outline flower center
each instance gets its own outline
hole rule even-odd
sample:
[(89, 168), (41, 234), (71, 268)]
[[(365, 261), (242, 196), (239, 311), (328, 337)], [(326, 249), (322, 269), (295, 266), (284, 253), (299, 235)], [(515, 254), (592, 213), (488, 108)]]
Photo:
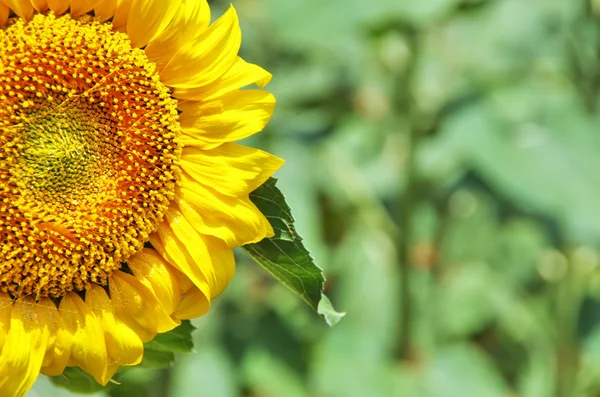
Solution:
[(160, 80), (157, 72), (142, 50), (132, 49), (128, 37), (88, 16), (74, 19), (67, 15), (60, 17), (38, 14), (29, 23), (15, 17), (0, 32), (0, 183), (0, 289), (16, 298), (26, 296), (59, 298), (69, 291), (83, 291), (92, 283), (105, 285), (111, 272), (142, 248), (164, 214), (174, 193), (180, 149), (175, 140), (180, 132), (175, 101)]

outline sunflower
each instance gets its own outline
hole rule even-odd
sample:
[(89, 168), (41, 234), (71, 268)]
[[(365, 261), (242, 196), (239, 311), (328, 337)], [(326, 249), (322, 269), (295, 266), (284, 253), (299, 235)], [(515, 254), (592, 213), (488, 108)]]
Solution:
[[(207, 0), (0, 0), (0, 273), (0, 396), (24, 396), (39, 374), (59, 376), (67, 366), (78, 366), (106, 385), (120, 365), (137, 365), (142, 359), (144, 342), (177, 326), (182, 320), (202, 316), (232, 278), (235, 266), (232, 249), (271, 236), (274, 230), (249, 199), (249, 193), (266, 181), (283, 164), (281, 159), (262, 151), (233, 143), (263, 129), (273, 112), (275, 97), (261, 89), (272, 77), (267, 71), (238, 57), (241, 35), (238, 20), (233, 7), (211, 24)], [(255, 83), (257, 89), (241, 89)]]

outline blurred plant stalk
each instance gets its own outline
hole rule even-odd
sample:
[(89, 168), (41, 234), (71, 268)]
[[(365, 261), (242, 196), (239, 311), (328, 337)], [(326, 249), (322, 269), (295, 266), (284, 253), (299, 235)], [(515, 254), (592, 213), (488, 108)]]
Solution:
[(555, 285), (555, 300), (554, 304), (557, 336), (556, 343), (556, 397), (568, 397), (572, 396), (575, 389), (575, 382), (577, 371), (579, 356), (579, 348), (577, 340), (577, 321), (578, 311), (572, 309), (581, 306), (581, 295), (578, 290), (578, 275), (571, 262), (567, 261), (567, 268), (565, 278)]
[(394, 89), (391, 100), (392, 110), (390, 117), (393, 123), (399, 122), (399, 118), (404, 118), (407, 131), (405, 169), (398, 174), (404, 182), (404, 189), (397, 199), (396, 220), (401, 233), (396, 239), (400, 277), (400, 310), (399, 317), (400, 325), (397, 356), (402, 360), (410, 360), (414, 354), (412, 343), (412, 333), (414, 306), (411, 288), (412, 268), (411, 260), (412, 226), (412, 218), (419, 196), (419, 183), (416, 172), (416, 152), (420, 137), (415, 99), (413, 95), (411, 84), (414, 80), (418, 57), (418, 31), (410, 25), (397, 26), (405, 38), (408, 50), (405, 67), (394, 71)]

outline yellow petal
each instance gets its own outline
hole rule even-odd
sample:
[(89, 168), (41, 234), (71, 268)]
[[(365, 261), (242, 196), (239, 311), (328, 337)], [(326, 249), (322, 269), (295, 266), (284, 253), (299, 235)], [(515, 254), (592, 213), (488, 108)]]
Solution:
[(155, 237), (151, 236), (151, 242), (156, 250), (175, 267), (188, 277), (210, 301), (220, 294), (232, 278), (235, 271), (235, 265), (232, 250), (221, 240), (210, 236), (200, 235), (177, 209), (172, 206), (167, 212), (165, 219), (159, 227)]
[(233, 64), (237, 56), (241, 41), (241, 33), (236, 12), (232, 6), (226, 13), (209, 27), (200, 35), (183, 47), (174, 55), (169, 63), (160, 71), (161, 79), (168, 86), (181, 88), (202, 85), (215, 80), (226, 72)]
[[(185, 274), (171, 266), (170, 271), (177, 278), (181, 293), (181, 298), (175, 311), (170, 316), (179, 320), (196, 318), (206, 313), (210, 307), (210, 303), (206, 297)], [(162, 243), (158, 239), (154, 241), (158, 246), (162, 247)], [(160, 249), (164, 252), (164, 247)]]
[(212, 289), (212, 300), (223, 292), (233, 277), (235, 272), (235, 261), (232, 249), (227, 246), (223, 240), (209, 236), (203, 236), (214, 270), (216, 282)]
[(21, 397), (30, 389), (38, 375), (42, 364), (49, 336), (49, 328), (38, 319), (38, 307), (32, 299), (24, 299), (15, 303), (12, 307), (10, 321), (10, 328), (0, 354), (0, 396)]
[(160, 72), (169, 62), (174, 54), (188, 43), (193, 40), (205, 30), (210, 21), (210, 9), (206, 0), (184, 0), (182, 4), (179, 6), (171, 24), (150, 41), (145, 49), (146, 54), (150, 60), (156, 63)]
[(152, 291), (168, 315), (172, 314), (177, 307), (181, 299), (181, 293), (177, 277), (174, 273), (175, 270), (153, 249), (144, 248), (143, 250), (132, 257), (128, 261), (128, 266), (136, 278)]
[(110, 296), (114, 311), (117, 317), (130, 328), (138, 334), (142, 341), (146, 342), (150, 340), (158, 333), (166, 332), (176, 327), (179, 323), (172, 319), (159, 302), (150, 289), (143, 284), (133, 276), (120, 271), (114, 271), (110, 277), (109, 284)]
[(180, 320), (197, 318), (206, 313), (210, 307), (210, 303), (206, 297), (198, 288), (194, 286), (183, 297), (173, 315), (180, 319)]
[(116, 8), (113, 17), (112, 23), (115, 30), (123, 32), (126, 32), (127, 27), (127, 23), (130, 13), (131, 8), (134, 0), (118, 0)]
[(217, 237), (224, 241), (231, 248), (259, 241), (266, 237), (273, 236), (273, 230), (268, 221), (256, 206), (246, 197), (238, 198), (224, 195), (207, 186), (199, 184), (184, 173), (182, 176), (180, 185), (176, 190), (176, 202), (181, 212), (199, 233)]
[[(246, 90), (242, 91), (236, 91), (222, 96), (214, 100), (205, 102), (186, 102), (180, 103), (179, 108), (182, 112), (180, 116), (180, 121), (184, 136), (182, 140), (185, 145), (191, 145), (207, 149), (215, 147), (222, 143), (240, 140), (260, 131), (264, 128), (272, 116), (275, 105), (275, 99), (272, 94), (262, 90)], [(193, 142), (187, 143), (192, 138)]]
[(47, 0), (30, 0), (32, 4), (36, 11), (41, 12), (48, 10), (48, 4)]
[(71, 336), (66, 329), (56, 306), (49, 298), (42, 298), (36, 303), (40, 309), (38, 311), (40, 319), (49, 327), (50, 335), (46, 352), (45, 357), (42, 364), (41, 373), (49, 376), (57, 376), (62, 374), (70, 358), (72, 345)]
[(70, 0), (70, 13), (72, 17), (77, 17), (85, 14), (90, 11), (94, 8), (94, 4), (96, 0)]
[(99, 384), (106, 384), (109, 379), (106, 379), (106, 372), (108, 363), (107, 352), (104, 336), (101, 324), (98, 318), (85, 303), (76, 293), (70, 293), (61, 299), (59, 306), (59, 312), (63, 320), (66, 329), (69, 333), (72, 341), (71, 354), (69, 365), (78, 366), (93, 376)]
[(0, 2), (0, 26), (1, 26), (5, 25), (8, 19), (10, 12), (10, 11), (9, 7), (4, 4)]
[(213, 99), (247, 86), (251, 84), (255, 84), (262, 88), (270, 82), (272, 77), (271, 73), (256, 65), (245, 62), (242, 58), (238, 57), (232, 67), (223, 75), (213, 82), (204, 86), (191, 87), (187, 88), (176, 88), (173, 94), (174, 97), (184, 100), (200, 101), (204, 100)]
[(61, 15), (66, 12), (69, 8), (70, 4), (69, 0), (47, 0), (48, 4), (48, 7), (57, 15)]
[[(186, 294), (194, 288), (197, 288), (193, 282), (184, 274), (176, 268), (172, 268), (177, 276), (178, 282), (182, 295)], [(164, 252), (164, 247), (163, 250)]]
[[(163, 220), (156, 233), (151, 234), (149, 240), (153, 247), (176, 269), (191, 281), (193, 285), (197, 287), (206, 297), (210, 296), (210, 287), (203, 274), (197, 266), (189, 268), (185, 265), (188, 263), (193, 263), (193, 258), (185, 257), (189, 255), (182, 242), (177, 239), (166, 220)], [(181, 288), (184, 293), (188, 288)]]
[(33, 17), (35, 10), (29, 1), (17, 0), (1, 0), (4, 4), (14, 11), (19, 17), (29, 20)]
[(194, 180), (203, 185), (208, 186), (225, 195), (236, 197), (245, 197), (266, 181), (283, 164), (283, 160), (269, 153), (256, 149), (232, 143), (227, 143), (210, 150), (202, 150), (192, 147), (184, 147), (181, 159), (181, 165), (184, 171), (190, 175)]
[(8, 294), (4, 292), (0, 292), (0, 350), (1, 350), (5, 339), (9, 330), (10, 324), (10, 316), (13, 304), (12, 300)]
[(104, 22), (113, 17), (117, 6), (118, 0), (101, 0), (94, 6), (94, 13), (97, 18), (102, 22)]
[(121, 321), (115, 317), (111, 301), (106, 292), (102, 287), (93, 284), (86, 292), (85, 302), (89, 306), (91, 310), (100, 320), (104, 333), (108, 357), (108, 364), (107, 377), (112, 377), (119, 365), (136, 365), (140, 363), (143, 355), (143, 343), (138, 335)]
[(181, 5), (181, 1), (149, 0), (134, 0), (129, 14), (129, 18), (127, 24), (127, 33), (132, 43), (132, 47), (139, 48), (144, 47), (157, 33), (161, 33), (171, 22), (177, 10)]

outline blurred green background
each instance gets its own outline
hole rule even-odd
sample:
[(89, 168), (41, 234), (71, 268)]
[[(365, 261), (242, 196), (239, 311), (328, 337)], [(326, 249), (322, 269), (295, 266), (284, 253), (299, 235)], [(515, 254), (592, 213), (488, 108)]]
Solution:
[[(195, 354), (182, 355), (174, 367), (167, 370), (135, 369), (126, 373), (123, 385), (99, 396), (122, 397), (556, 397), (600, 396), (600, 0), (233, 0), (243, 26), (243, 58), (268, 68), (275, 76), (269, 88), (279, 98), (275, 116), (264, 134), (249, 142), (287, 159), (278, 176), (296, 216), (298, 229), (328, 277), (327, 292), (338, 309), (349, 314), (331, 330), (303, 303), (240, 253), (237, 276), (207, 316), (194, 321)], [(40, 378), (29, 397), (73, 396)], [(225, 1), (212, 1), (214, 15), (220, 15), (229, 4)]]

